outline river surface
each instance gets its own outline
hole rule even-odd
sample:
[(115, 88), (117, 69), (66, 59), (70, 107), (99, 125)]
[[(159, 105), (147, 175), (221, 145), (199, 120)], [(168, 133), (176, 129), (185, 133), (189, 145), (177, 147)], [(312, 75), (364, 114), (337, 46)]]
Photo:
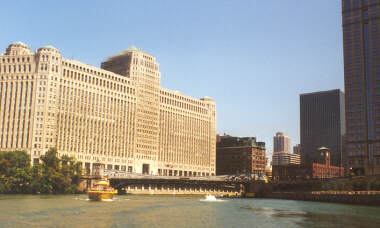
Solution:
[(267, 199), (225, 199), (213, 201), (205, 201), (202, 196), (148, 196), (130, 195), (116, 196), (112, 201), (104, 202), (89, 202), (86, 195), (59, 195), (49, 196), (27, 195), (0, 195), (0, 227), (166, 227), (211, 227), (227, 227), (294, 228), (298, 227), (317, 228), (335, 228), (340, 227), (349, 228), (353, 227), (380, 228), (380, 207), (370, 207), (339, 204)]

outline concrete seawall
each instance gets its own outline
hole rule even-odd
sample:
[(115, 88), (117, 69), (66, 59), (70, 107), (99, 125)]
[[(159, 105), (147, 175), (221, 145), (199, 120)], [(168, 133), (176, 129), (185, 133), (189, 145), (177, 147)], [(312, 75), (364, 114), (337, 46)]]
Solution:
[(293, 200), (311, 201), (320, 202), (339, 203), (360, 205), (375, 206), (380, 207), (380, 193), (374, 193), (374, 194), (362, 192), (331, 193), (321, 192), (271, 192), (266, 194), (262, 198), (284, 199)]

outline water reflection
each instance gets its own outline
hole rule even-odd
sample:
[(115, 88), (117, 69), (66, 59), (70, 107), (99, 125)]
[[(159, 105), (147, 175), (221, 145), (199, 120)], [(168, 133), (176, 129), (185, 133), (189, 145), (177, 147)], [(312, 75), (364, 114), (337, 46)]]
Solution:
[(257, 207), (243, 206), (239, 208), (243, 210), (248, 210), (260, 216), (275, 218), (301, 218), (302, 220), (295, 222), (302, 227), (320, 227), (333, 228), (337, 227), (354, 228), (362, 227), (371, 228), (378, 228), (380, 225), (380, 214), (378, 218), (367, 217), (365, 216), (350, 215), (340, 214), (318, 213), (307, 211), (296, 211), (265, 207)]
[(294, 217), (292, 218), (300, 217), (304, 217), (308, 214), (306, 212), (302, 212), (290, 211), (279, 209), (262, 207), (256, 208), (251, 207), (247, 206), (244, 206), (239, 209), (249, 210), (257, 213), (263, 216), (270, 217), (284, 217), (289, 218)]

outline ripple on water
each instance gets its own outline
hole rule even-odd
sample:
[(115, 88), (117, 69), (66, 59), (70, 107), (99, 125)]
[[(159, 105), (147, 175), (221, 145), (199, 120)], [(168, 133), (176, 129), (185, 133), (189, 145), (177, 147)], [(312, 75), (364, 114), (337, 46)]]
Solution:
[(301, 218), (301, 220), (296, 223), (303, 227), (308, 225), (306, 224), (324, 224), (323, 228), (324, 227), (337, 227), (337, 224), (339, 224), (346, 228), (351, 228), (362, 227), (363, 224), (366, 224), (365, 228), (378, 228), (378, 219), (373, 218), (369, 217), (350, 215), (340, 214), (318, 213), (306, 211), (296, 211), (288, 210), (266, 207), (255, 207), (243, 206), (239, 209), (251, 211), (259, 215), (267, 217), (278, 218), (286, 218), (290, 219)]
[(235, 227), (254, 227), (271, 228), (275, 227), (288, 228), (333, 228), (337, 227), (352, 228), (357, 227), (378, 228), (380, 223), (380, 208), (348, 205), (282, 200), (256, 199), (219, 199), (211, 201), (205, 201), (201, 196), (159, 196), (121, 195), (115, 196), (111, 202), (99, 202), (89, 201), (86, 195), (71, 195), (43, 197), (39, 196), (11, 196), (6, 200), (7, 196), (0, 196), (4, 198), (0, 202), (0, 227), (86, 227), (90, 226), (103, 227), (173, 227), (177, 228), (198, 227), (218, 228)]

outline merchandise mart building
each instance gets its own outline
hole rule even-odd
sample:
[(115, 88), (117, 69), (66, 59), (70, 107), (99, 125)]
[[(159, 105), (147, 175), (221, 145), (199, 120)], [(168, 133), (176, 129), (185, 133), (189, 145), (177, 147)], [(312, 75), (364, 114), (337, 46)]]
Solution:
[(159, 66), (154, 57), (134, 47), (129, 48), (103, 62), (100, 68), (62, 57), (59, 50), (51, 46), (39, 48), (34, 54), (27, 45), (19, 42), (10, 45), (0, 59), (0, 151), (25, 150), (29, 152), (34, 163), (51, 147), (56, 147), (60, 156), (65, 155), (75, 157), (89, 173), (97, 165), (104, 165), (106, 169), (115, 169), (128, 172), (180, 176), (200, 176), (215, 175), (216, 131), (216, 119), (215, 102), (210, 98), (196, 99), (168, 89), (161, 88)]

